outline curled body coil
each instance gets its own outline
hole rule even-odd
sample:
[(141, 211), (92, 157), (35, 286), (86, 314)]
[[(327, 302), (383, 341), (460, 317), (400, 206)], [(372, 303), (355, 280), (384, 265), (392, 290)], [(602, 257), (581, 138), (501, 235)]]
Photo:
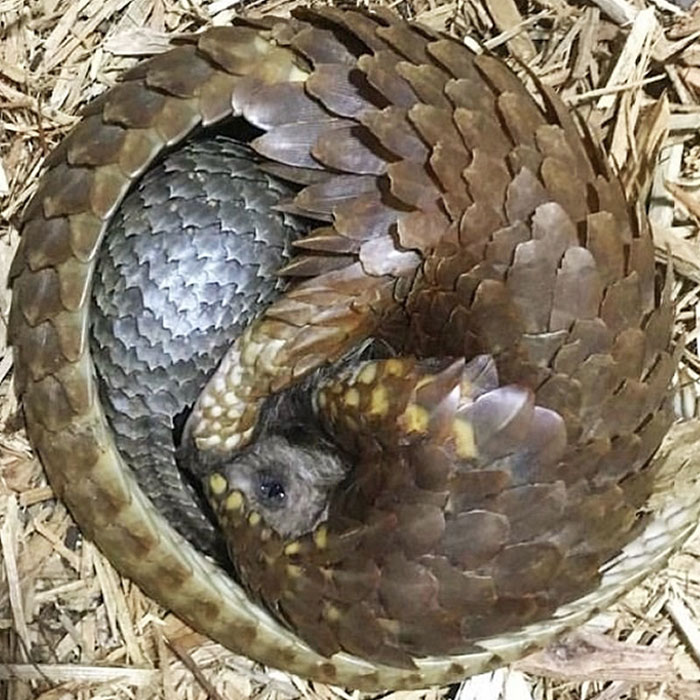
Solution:
[[(531, 93), (502, 62), (392, 14), (300, 8), (290, 20), (243, 21), (181, 40), (180, 46), (129, 71), (120, 83), (89, 106), (82, 121), (51, 156), (38, 192), (25, 213), (22, 240), (13, 267), (12, 343), (29, 434), (59, 496), (66, 501), (81, 527), (121, 571), (191, 624), (237, 652), (308, 677), (359, 688), (417, 687), (454, 680), (512, 660), (586, 619), (660, 564), (689, 533), (697, 511), (694, 492), (664, 478), (685, 466), (693, 425), (679, 428), (675, 452), (652, 458), (671, 422), (669, 384), (676, 365), (670, 285), (655, 284), (653, 246), (646, 222), (626, 200), (615, 175), (551, 90), (537, 84)], [(328, 528), (314, 540), (268, 552), (283, 572), (253, 584), (268, 603), (288, 592), (283, 624), (250, 600), (246, 593), (170, 529), (140, 490), (119, 454), (98, 397), (87, 333), (95, 258), (108, 223), (126, 193), (157, 157), (199, 128), (238, 116), (265, 132), (251, 144), (277, 174), (302, 185), (294, 207), (322, 223), (297, 246), (298, 254), (285, 270), (299, 281), (239, 337), (195, 408), (191, 434), (200, 451), (240, 449), (252, 436), (263, 400), (371, 336), (386, 336), (402, 356), (466, 358), (469, 362), (429, 371), (407, 360), (378, 363), (364, 375), (341, 375), (329, 384), (320, 417), (354, 455), (363, 486), (345, 501), (357, 525)], [(477, 382), (473, 357), (489, 357), (499, 384)], [(411, 592), (426, 593), (426, 617), (411, 615), (405, 603)], [(365, 623), (377, 632), (369, 646), (350, 632)], [(258, 535), (242, 529), (243, 554), (253, 551)], [(381, 511), (384, 529), (367, 528)], [(638, 517), (653, 501), (656, 514)], [(213, 408), (226, 404), (226, 422)], [(309, 601), (322, 604), (309, 618)]]

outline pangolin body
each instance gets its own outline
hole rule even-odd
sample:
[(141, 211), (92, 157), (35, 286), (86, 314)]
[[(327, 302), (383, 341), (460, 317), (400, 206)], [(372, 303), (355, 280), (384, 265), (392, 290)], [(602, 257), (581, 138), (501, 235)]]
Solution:
[(119, 450), (154, 505), (184, 537), (205, 553), (214, 554), (219, 538), (205, 513), (194, 482), (176, 464), (176, 418), (189, 409), (235, 336), (285, 289), (286, 283), (274, 273), (290, 260), (292, 243), (305, 229), (298, 219), (273, 208), (293, 195), (294, 189), (261, 172), (251, 149), (229, 138), (201, 138), (168, 155), (163, 162), (151, 170), (122, 204), (109, 227), (96, 264), (90, 327), (91, 350), (99, 380), (100, 396)]
[[(299, 8), (292, 19), (244, 20), (182, 40), (182, 45), (137, 67), (86, 110), (85, 118), (49, 159), (49, 170), (26, 213), (22, 241), (12, 271), (15, 293), (11, 321), (17, 376), (31, 438), (60, 496), (117, 567), (185, 620), (237, 651), (306, 676), (360, 688), (418, 687), (453, 680), (512, 660), (586, 619), (657, 565), (689, 534), (698, 509), (695, 489), (662, 487), (661, 472), (681, 469), (683, 449), (652, 458), (671, 422), (668, 387), (676, 364), (670, 284), (655, 286), (653, 246), (647, 226), (598, 151), (549, 89), (536, 83), (531, 92), (498, 58), (474, 54), (457, 41), (384, 12)], [(319, 221), (284, 272), (301, 279), (241, 334), (202, 394), (188, 425), (187, 438), (204, 461), (232, 462), (254, 435), (267, 400), (371, 337), (384, 337), (400, 357), (352, 364), (313, 386), (317, 422), (352, 461), (352, 479), (330, 497), (327, 522), (292, 542), (274, 534), (227, 475), (212, 474), (206, 484), (235, 547), (234, 561), (250, 592), (273, 617), (175, 535), (155, 513), (120, 460), (97, 396), (86, 334), (94, 258), (107, 223), (127, 190), (164, 148), (178, 144), (195, 128), (234, 114), (265, 132), (251, 144), (275, 174), (300, 185), (293, 209)]]

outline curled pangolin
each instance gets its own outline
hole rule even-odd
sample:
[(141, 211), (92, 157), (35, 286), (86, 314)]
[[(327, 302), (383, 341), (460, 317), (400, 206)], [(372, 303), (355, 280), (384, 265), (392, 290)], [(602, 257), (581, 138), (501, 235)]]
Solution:
[[(129, 71), (120, 84), (88, 106), (83, 120), (51, 156), (40, 189), (25, 213), (22, 241), (14, 263), (11, 331), (16, 353), (16, 378), (30, 437), (55, 487), (82, 527), (120, 570), (192, 625), (240, 653), (308, 677), (361, 688), (417, 687), (454, 680), (512, 660), (589, 617), (655, 568), (689, 535), (697, 514), (696, 491), (680, 483), (697, 430), (691, 425), (675, 429), (674, 451), (655, 454), (672, 421), (668, 390), (677, 360), (669, 282), (656, 285), (650, 232), (599, 153), (549, 88), (536, 84), (531, 93), (502, 62), (390, 13), (298, 8), (292, 20), (245, 20), (183, 39), (180, 46)], [(238, 337), (197, 402), (185, 432), (185, 442), (232, 543), (235, 564), (250, 595), (176, 535), (145, 497), (117, 451), (98, 396), (87, 332), (95, 256), (108, 222), (128, 190), (158, 156), (197, 129), (239, 116), (264, 133), (251, 144), (275, 175), (300, 185), (294, 210), (320, 221), (284, 272), (300, 279)], [(236, 479), (236, 460), (254, 445), (280, 438), (274, 428), (257, 434), (271, 398), (316, 375), (309, 390), (318, 424), (351, 463), (351, 481), (331, 494), (324, 522), (291, 541), (267, 526)], [(385, 338), (398, 357), (345, 363), (335, 374), (313, 372), (340, 359), (367, 338)]]

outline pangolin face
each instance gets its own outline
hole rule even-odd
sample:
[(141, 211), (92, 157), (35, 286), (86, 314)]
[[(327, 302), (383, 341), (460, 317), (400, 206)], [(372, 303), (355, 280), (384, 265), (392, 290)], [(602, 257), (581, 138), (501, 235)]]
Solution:
[(273, 529), (284, 539), (294, 539), (313, 530), (325, 517), (331, 491), (342, 481), (347, 471), (346, 463), (339, 453), (328, 446), (327, 442), (319, 439), (305, 439), (274, 434), (261, 437), (251, 447), (223, 466), (222, 472), (228, 483), (229, 488), (239, 491), (246, 501), (246, 510), (259, 513), (267, 525)]
[(224, 498), (223, 509), (247, 516), (278, 534), (280, 539), (289, 541), (310, 533), (326, 518), (333, 491), (350, 474), (353, 461), (318, 414), (317, 398), (320, 387), (343, 368), (349, 369), (359, 364), (367, 356), (380, 350), (372, 344), (363, 343), (338, 361), (318, 369), (296, 384), (267, 398), (252, 443), (241, 450), (199, 450), (186, 423), (178, 449), (179, 468), (205, 484), (210, 496), (218, 501)]

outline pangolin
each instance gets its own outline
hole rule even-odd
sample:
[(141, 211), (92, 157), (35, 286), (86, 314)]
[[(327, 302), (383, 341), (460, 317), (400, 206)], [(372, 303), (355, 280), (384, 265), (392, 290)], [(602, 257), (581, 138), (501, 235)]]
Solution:
[[(637, 203), (628, 201), (603, 155), (551, 90), (532, 79), (530, 89), (500, 60), (390, 12), (298, 7), (290, 19), (244, 19), (179, 40), (179, 46), (128, 71), (118, 85), (87, 107), (83, 120), (49, 158), (47, 172), (24, 217), (22, 240), (12, 270), (14, 297), (11, 318), (17, 381), (31, 439), (55, 487), (80, 524), (119, 569), (183, 619), (236, 651), (304, 676), (363, 689), (417, 687), (453, 680), (508, 662), (585, 620), (659, 565), (691, 532), (697, 513), (697, 490), (680, 481), (697, 430), (692, 423), (675, 429), (674, 452), (656, 452), (672, 421), (669, 388), (679, 351), (674, 339), (670, 276), (657, 284), (650, 231)], [(184, 449), (227, 535), (243, 589), (184, 541), (156, 514), (117, 452), (98, 396), (87, 332), (95, 256), (108, 223), (126, 193), (155, 159), (195, 131), (235, 117), (261, 131), (250, 143), (268, 172), (300, 188), (287, 209), (317, 222), (281, 272), (296, 281), (241, 332), (201, 394), (185, 428)], [(290, 451), (305, 461), (308, 435), (285, 431), (284, 421), (265, 421), (270, 406), (302, 383), (311, 404), (307, 430), (322, 436), (323, 455), (339, 460), (333, 488), (321, 496), (319, 512), (290, 528), (273, 520), (253, 494), (287, 494), (278, 474), (253, 488), (250, 478)], [(388, 344), (390, 356), (368, 359), (351, 353), (369, 338)]]

